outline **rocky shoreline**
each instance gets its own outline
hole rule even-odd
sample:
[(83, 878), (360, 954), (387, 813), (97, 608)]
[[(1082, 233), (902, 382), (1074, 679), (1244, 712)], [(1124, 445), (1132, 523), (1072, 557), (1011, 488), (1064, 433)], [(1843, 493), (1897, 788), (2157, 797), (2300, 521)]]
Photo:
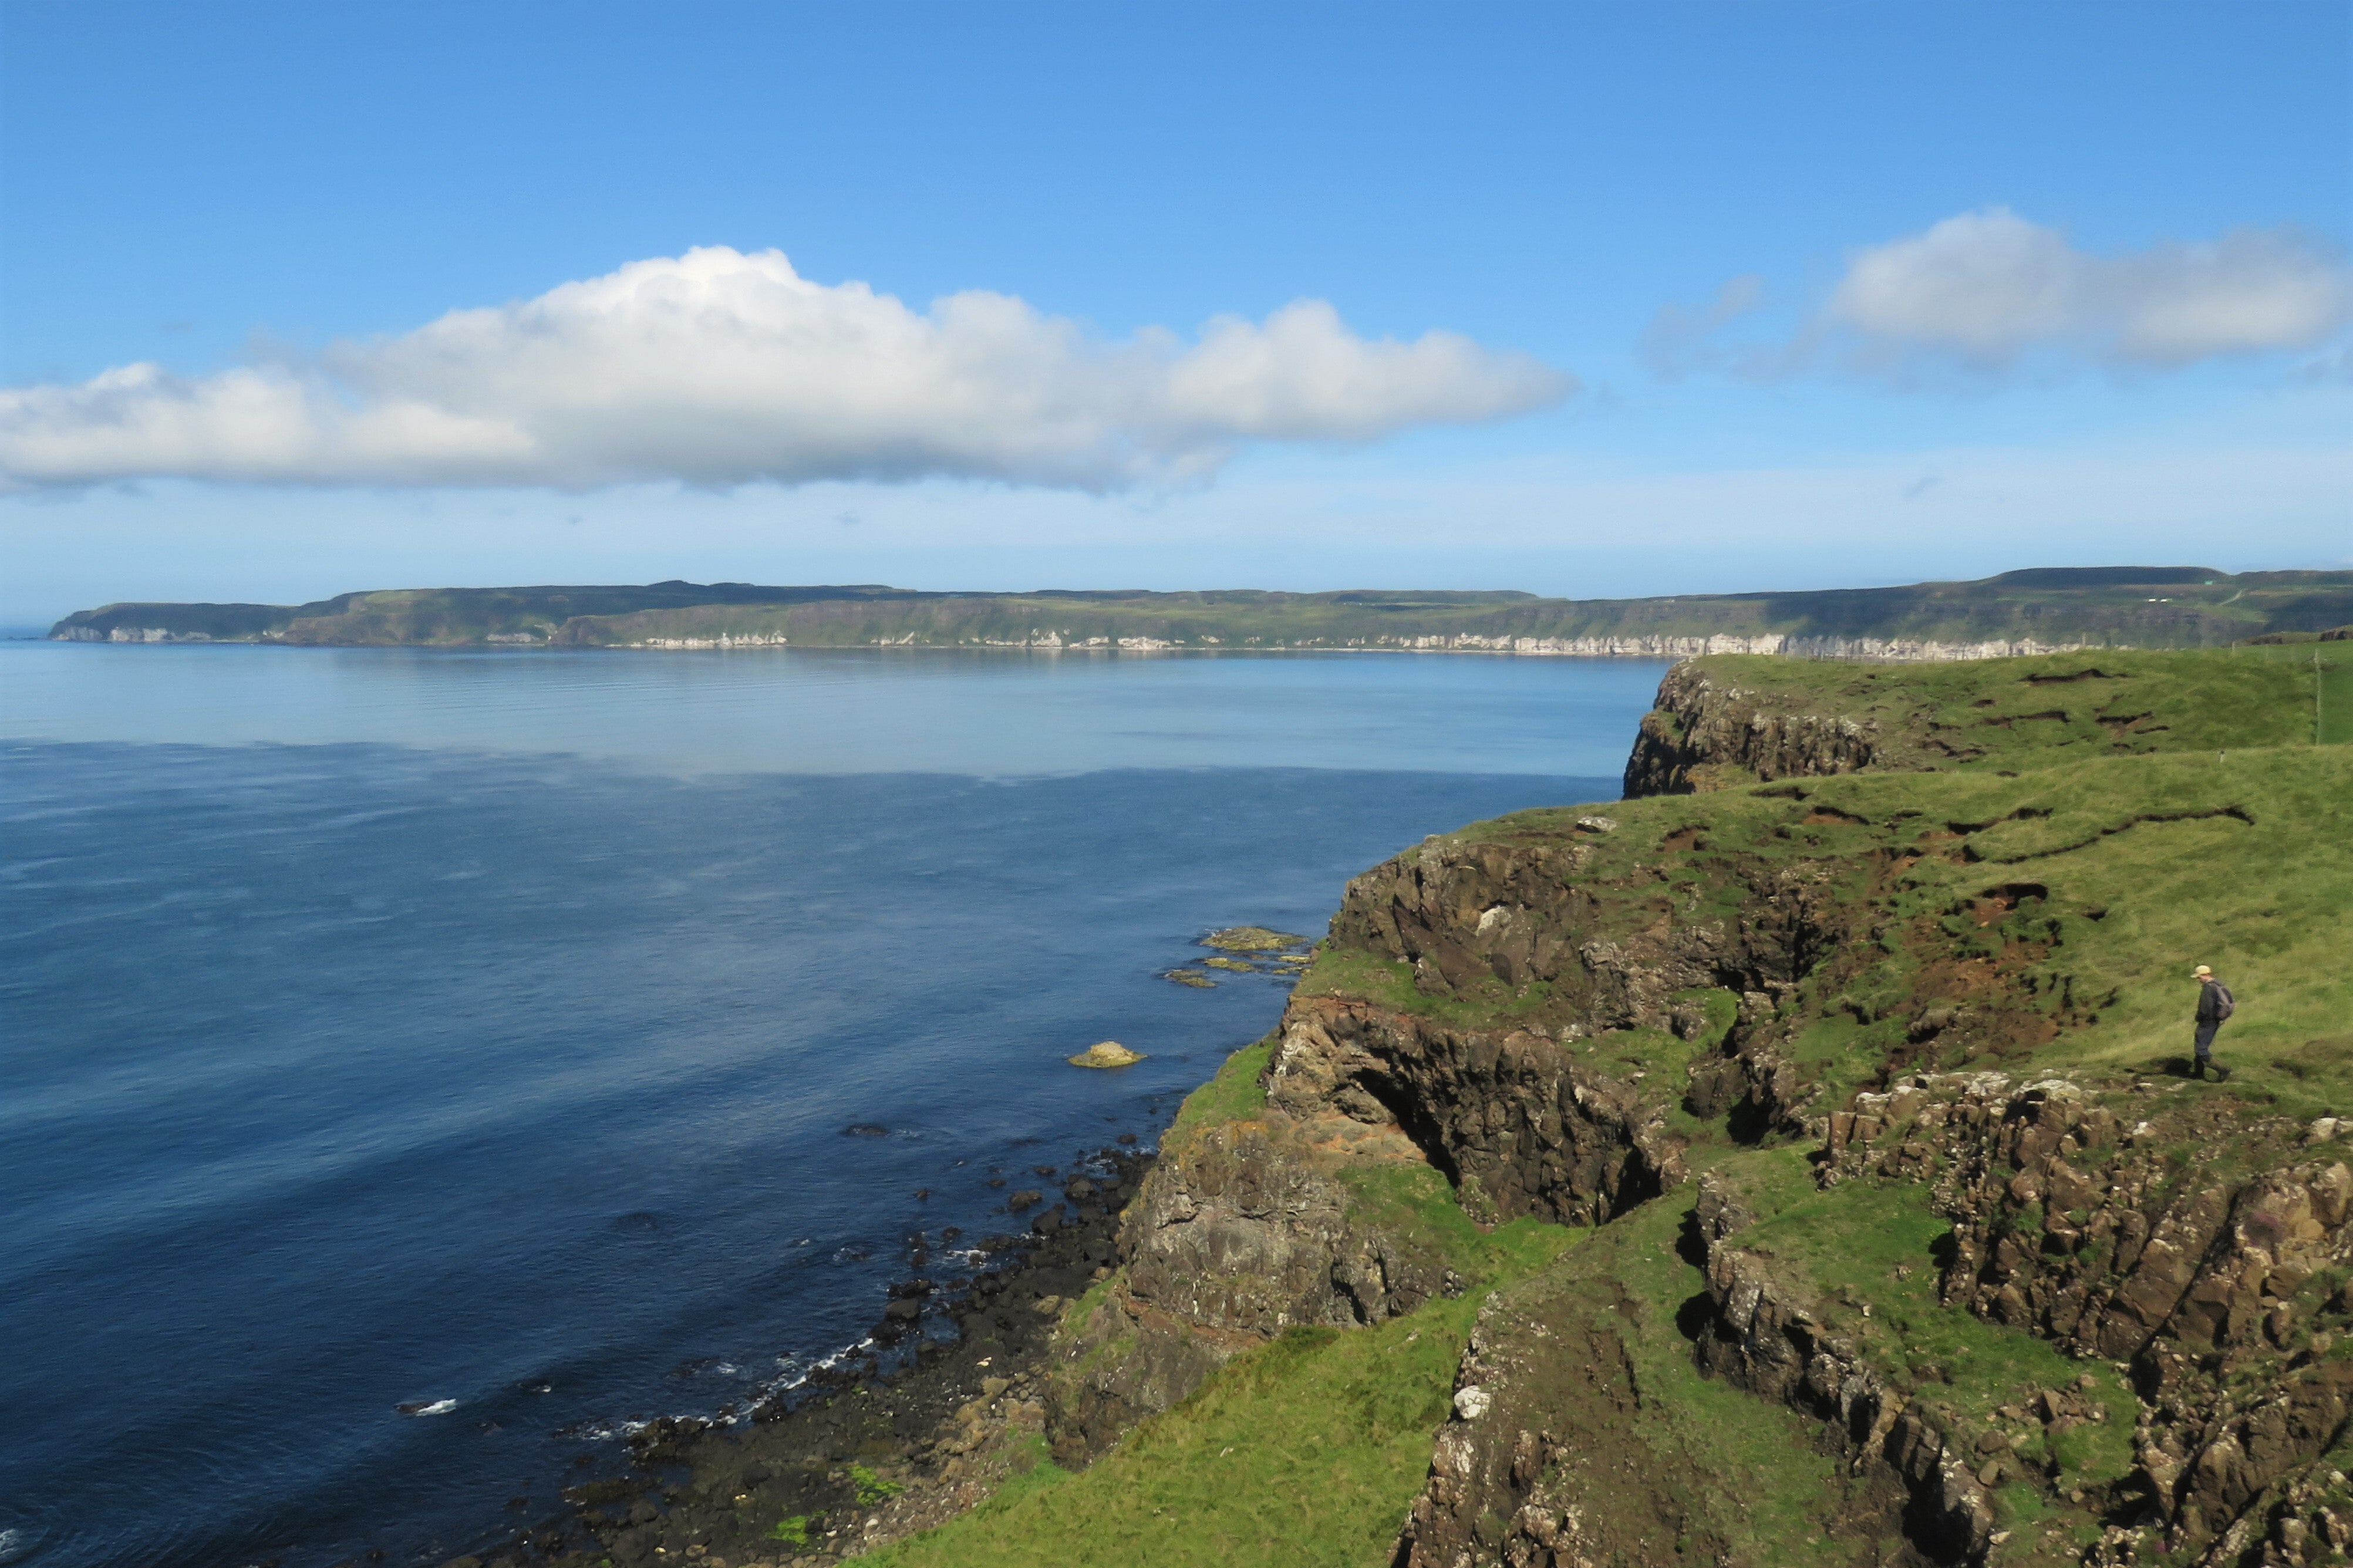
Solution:
[(954, 1256), (976, 1267), (935, 1279), (934, 1265), (951, 1257), (920, 1238), (866, 1349), (730, 1424), (680, 1417), (655, 1422), (633, 1436), (628, 1470), (566, 1489), (567, 1509), (499, 1548), (450, 1560), (448, 1568), (584, 1568), (694, 1563), (702, 1568), (778, 1568), (830, 1564), (944, 1521), (1046, 1460), (1044, 1376), (1055, 1329), (1115, 1262), (1118, 1220), (1155, 1157), (1149, 1150), (1109, 1146), (1069, 1167), (1033, 1166), (1029, 1187), (1009, 1195), (1008, 1212), (1031, 1215), (1027, 1231), (992, 1237)]

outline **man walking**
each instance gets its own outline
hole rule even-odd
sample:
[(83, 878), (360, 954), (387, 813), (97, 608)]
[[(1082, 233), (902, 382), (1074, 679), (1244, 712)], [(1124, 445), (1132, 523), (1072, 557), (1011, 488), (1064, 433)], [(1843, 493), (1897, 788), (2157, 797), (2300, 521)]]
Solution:
[(2227, 1081), (2232, 1069), (2211, 1062), (2211, 1045), (2220, 1027), (2233, 1013), (2236, 1005), (2231, 992), (2216, 978), (2209, 966), (2201, 963), (2193, 970), (2193, 978), (2200, 983), (2200, 992), (2195, 1013), (2195, 1055), (2193, 1076), (2203, 1079), (2210, 1066), (2213, 1067), (2216, 1081)]

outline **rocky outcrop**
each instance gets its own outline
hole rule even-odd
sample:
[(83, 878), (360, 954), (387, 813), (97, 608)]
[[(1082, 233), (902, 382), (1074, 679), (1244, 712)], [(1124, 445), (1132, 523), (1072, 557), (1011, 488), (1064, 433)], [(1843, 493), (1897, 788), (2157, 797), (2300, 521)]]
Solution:
[(1721, 1244), (1719, 1230), (1746, 1222), (1738, 1206), (1704, 1184), (1682, 1246), (1708, 1258), (1708, 1293), (1684, 1305), (1683, 1319), (1704, 1308), (1710, 1321), (1663, 1322), (1623, 1284), (1634, 1243), (1608, 1229), (1546, 1272), (1486, 1302), (1458, 1371), (1452, 1417), (1437, 1434), (1429, 1477), (1398, 1539), (1399, 1568), (1597, 1568), (1616, 1563), (1739, 1565), (1787, 1559), (1749, 1517), (1761, 1500), (1743, 1490), (1749, 1478), (1725, 1471), (1704, 1426), (1655, 1375), (1659, 1353), (1694, 1355), (1683, 1336), (1699, 1334), (1702, 1363), (1741, 1387), (1841, 1426), (1826, 1441), (1848, 1464), (1823, 1467), (1806, 1504), (1811, 1531), (1844, 1541), (1891, 1568), (1980, 1552), (1992, 1532), (1992, 1509), (1936, 1428), (1819, 1326), (1759, 1259)]
[(1652, 710), (1643, 718), (1623, 777), (1623, 793), (1629, 798), (1686, 793), (1739, 783), (1851, 773), (1872, 765), (1880, 754), (1877, 726), (1833, 714), (1791, 712), (1751, 691), (1718, 683), (1701, 667), (1684, 663), (1669, 671), (1659, 689)]
[(1681, 1181), (1683, 1140), (1667, 1131), (1664, 1097), (1641, 1093), (1642, 1085), (1583, 1065), (1559, 1041), (1528, 1030), (1459, 1030), (1360, 1003), (1304, 998), (1286, 1016), (1268, 1080), (1270, 1103), (1305, 1117), (1336, 1110), (1357, 1121), (1399, 1127), (1454, 1184), (1466, 1213), (1487, 1222), (1529, 1215), (1567, 1223), (1600, 1223)]
[(1172, 1140), (1122, 1224), (1120, 1253), (1124, 1267), (1090, 1319), (1073, 1324), (1053, 1388), (1051, 1428), (1057, 1455), (1064, 1463), (1082, 1463), (1137, 1420), (1176, 1404), (1228, 1357), (1299, 1324), (1370, 1324), (1411, 1310), (1451, 1285), (1446, 1263), (1425, 1241), (1365, 1208), (1339, 1173), (1345, 1163), (1420, 1160), (1394, 1129), (1321, 1127), (1278, 1112), (1191, 1130)]
[(1483, 979), (1515, 987), (1538, 980), (1551, 985), (1550, 1015), (1593, 1030), (1666, 1022), (1671, 994), (1697, 985), (1760, 993), (1795, 981), (1837, 944), (1845, 921), (1822, 878), (1784, 868), (1746, 888), (1739, 920), (1678, 923), (1663, 897), (1603, 925), (1594, 888), (1584, 880), (1592, 852), (1586, 845), (1470, 843), (1439, 840), (1391, 860), (1351, 881), (1332, 923), (1332, 942), (1411, 964), (1413, 986), (1424, 995), (1444, 999), (1473, 991)]
[[(1262, 1340), (1297, 1324), (1375, 1322), (1418, 1306), (1439, 1289), (1444, 1268), (1408, 1251), (1397, 1238), (1363, 1225), (1332, 1154), (1312, 1139), (1315, 1128), (1270, 1115), (1206, 1128), (1166, 1156), (1123, 1229), (1126, 1295), (1142, 1308), (1176, 1316), (1208, 1332)], [(1392, 1145), (1379, 1153), (1409, 1158), (1412, 1152)]]
[[(1754, 1551), (1737, 1518), (1746, 1499), (1678, 1440), (1678, 1424), (1641, 1377), (1631, 1347), (1643, 1310), (1625, 1295), (1605, 1232), (1585, 1253), (1488, 1303), (1459, 1371), (1455, 1418), (1438, 1433), (1429, 1479), (1400, 1536), (1398, 1561), (1407, 1568), (1596, 1568), (1604, 1563), (1746, 1563)], [(1825, 1442), (1843, 1461), (1814, 1513), (1821, 1533), (1903, 1545), (1883, 1563), (1980, 1563), (1997, 1537), (1996, 1512), (1966, 1436), (1885, 1379), (1812, 1309), (1804, 1287), (1730, 1239), (1750, 1218), (1735, 1195), (1704, 1179), (1683, 1243), (1702, 1260), (1704, 1294), (1685, 1305), (1683, 1331), (1701, 1368), (1749, 1393), (1820, 1420)]]
[[(1870, 1366), (1853, 1343), (1826, 1327), (1800, 1285), (1778, 1276), (1767, 1259), (1710, 1236), (1705, 1273), (1710, 1314), (1695, 1348), (1701, 1365), (1753, 1394), (1788, 1405), (1819, 1417), (1856, 1473), (1878, 1468), (1907, 1494), (1906, 1531), (1915, 1548), (1936, 1562), (1979, 1562), (1993, 1542), (1997, 1517), (1971, 1446), (1927, 1405), (1906, 1398)], [(1710, 1194), (1702, 1194), (1702, 1234), (1719, 1228), (1705, 1222)]]
[[(1333, 926), (1332, 945), (1409, 967), (1414, 996), (1455, 1004), (1488, 986), (1550, 985), (1541, 1016), (1457, 1026), (1433, 1012), (1357, 997), (1296, 994), (1272, 1043), (1263, 1113), (1176, 1133), (1122, 1229), (1122, 1270), (1099, 1310), (1072, 1329), (1053, 1401), (1056, 1451), (1079, 1463), (1137, 1419), (1175, 1404), (1226, 1357), (1296, 1324), (1366, 1324), (1410, 1310), (1444, 1287), (1444, 1265), (1411, 1228), (1369, 1216), (1341, 1172), (1387, 1161), (1435, 1165), (1474, 1219), (1488, 1223), (1525, 1215), (1588, 1225), (1622, 1214), (1683, 1179), (1683, 1139), (1669, 1129), (1670, 1113), (1691, 1088), (1680, 1072), (1652, 1075), (1590, 1058), (1588, 1042), (1598, 1032), (1647, 1023), (1696, 1039), (1699, 1016), (1672, 1000), (1680, 990), (1726, 984), (1747, 991), (1749, 1023), (1773, 1016), (1772, 998), (1829, 948), (1834, 903), (1807, 877), (1780, 875), (1743, 918), (1673, 930), (1644, 914), (1642, 930), (1598, 920), (1588, 881), (1590, 847), (1436, 842), (1356, 879)], [(1774, 1061), (1746, 1062), (1727, 1037), (1704, 1092), (1756, 1098), (1776, 1083)], [(1587, 837), (1606, 836), (1613, 825), (1594, 817)]]
[(1401, 1532), (1395, 1561), (1403, 1568), (1593, 1568), (1617, 1563), (1713, 1564), (1726, 1559), (1723, 1536), (1679, 1483), (1692, 1466), (1654, 1416), (1627, 1350), (1623, 1295), (1599, 1270), (1571, 1268), (1497, 1294), (1484, 1305), (1459, 1371), (1452, 1416), (1436, 1434), (1429, 1479)]
[[(1949, 1306), (2049, 1341), (2068, 1355), (2128, 1368), (2140, 1411), (2128, 1474), (2096, 1485), (2060, 1481), (2055, 1457), (2021, 1467), (2011, 1454), (2052, 1455), (2071, 1426), (2117, 1420), (2090, 1375), (2041, 1392), (1990, 1426), (1958, 1419), (1913, 1377), (1892, 1379), (1814, 1299), (1808, 1280), (1740, 1242), (1748, 1217), (1736, 1193), (1701, 1184), (1685, 1241), (1698, 1251), (1706, 1290), (1692, 1309), (1693, 1355), (1711, 1375), (1816, 1418), (1860, 1485), (1900, 1496), (1901, 1534), (1923, 1562), (1985, 1563), (2004, 1542), (1993, 1492), (2016, 1481), (2061, 1491), (2102, 1527), (2082, 1561), (2121, 1565), (2157, 1552), (2203, 1567), (2336, 1562), (2353, 1539), (2353, 1499), (2337, 1458), (2353, 1426), (2353, 1175), (2335, 1142), (2353, 1122), (2250, 1121), (2235, 1101), (2182, 1101), (2145, 1079), (2122, 1101), (2056, 1078), (2024, 1083), (1997, 1072), (1908, 1076), (1816, 1122), (1825, 1139), (1820, 1182), (1918, 1182), (1953, 1221), (1938, 1295)], [(1629, 1496), (1685, 1543), (1705, 1533), (1670, 1501), (1644, 1498), (1642, 1476), (1672, 1472), (1678, 1459), (1618, 1420), (1642, 1399), (1615, 1334), (1626, 1310), (1603, 1268), (1570, 1268), (1496, 1300), (1462, 1363), (1456, 1415), (1437, 1436), (1430, 1479), (1401, 1540), (1401, 1560), (1425, 1568), (1690, 1560), (1611, 1511)], [(1398, 1103), (1400, 1084), (1446, 1084), (1443, 1075), (1398, 1079), (1398, 1048), (1366, 1046), (1378, 1032), (1330, 1007), (1296, 1018), (1299, 1089), (1325, 1102)], [(1516, 1105), (1529, 1046), (1482, 1068), (1486, 1088), (1437, 1092), (1484, 1109), (1511, 1151), (1543, 1143)], [(1534, 1162), (1477, 1184), (1530, 1197), (1607, 1184), (1571, 1163)]]
[[(1936, 846), (1977, 827), (1886, 827), (1787, 784), (1757, 805), (1535, 814), (1430, 840), (1351, 882), (1324, 952), (1269, 1045), (1262, 1111), (1176, 1137), (1124, 1239), (1124, 1270), (1073, 1338), (1056, 1382), (1055, 1451), (1072, 1463), (1190, 1391), (1223, 1358), (1297, 1323), (1376, 1323), (1446, 1289), (1441, 1259), (1376, 1217), (1350, 1173), (1366, 1160), (1428, 1161), (1480, 1225), (1528, 1216), (1597, 1227), (1574, 1257), (1486, 1303), (1397, 1553), (1411, 1568), (1773, 1561), (1787, 1539), (1759, 1533), (1708, 1472), (1725, 1458), (1677, 1406), (1711, 1407), (1700, 1373), (1769, 1405), (1791, 1440), (1828, 1464), (1820, 1527), (1881, 1564), (2050, 1563), (2317, 1563), (2353, 1541), (2353, 1491), (2337, 1468), (2352, 1430), (2353, 1174), (2332, 1152), (2339, 1124), (2291, 1125), (2239, 1099), (2171, 1099), (2164, 1085), (1910, 1070), (1917, 1063), (2014, 1062), (2098, 1016), (2044, 960), (2063, 932), (2042, 883), (1964, 884), (1952, 909), (1899, 910), (1907, 871), (1969, 862)], [(1936, 762), (1886, 752), (1871, 723), (1772, 707), (1686, 666), (1671, 676), (1628, 773), (1631, 794)], [(1894, 1215), (1902, 1255), (1827, 1291), (1841, 1249)], [(1794, 1208), (1808, 1169), (1826, 1193), (1851, 1182), (1917, 1188), (1915, 1196), (1858, 1191), (1854, 1211)], [(1915, 1348), (1913, 1326), (1960, 1311), (2045, 1345), (1948, 1321), (1957, 1350)], [(1660, 1263), (1661, 1207), (1689, 1205), (1680, 1274)], [(1794, 1247), (1748, 1233), (1750, 1206), (1789, 1216)], [(1692, 1178), (1692, 1167), (1750, 1173), (1760, 1194)], [(1785, 1495), (1817, 1486), (1816, 1470), (1774, 1470)], [(1860, 1042), (1826, 1071), (1824, 1037)]]
[[(1412, 1000), (1403, 1005), (1355, 996), (1297, 995), (1279, 1032), (1267, 1081), (1270, 1103), (1297, 1117), (1338, 1116), (1401, 1129), (1454, 1184), (1467, 1210), (1482, 1221), (1529, 1215), (1574, 1223), (1601, 1223), (1683, 1180), (1682, 1140), (1668, 1131), (1669, 1111), (1680, 1103), (1711, 1118), (1746, 1104), (1755, 1126), (1804, 1129), (1802, 1086), (1771, 1046), (1780, 997), (1842, 942), (1849, 915), (1825, 876), (1806, 868), (1757, 868), (1736, 918), (1678, 922), (1643, 890), (1651, 873), (1639, 864), (1606, 889), (1594, 876), (1595, 843), (1616, 829), (1606, 818), (1585, 817), (1573, 842), (1430, 842), (1353, 880), (1332, 926), (1332, 945), (1406, 968)], [(1591, 1040), (1609, 1030), (1663, 1029), (1698, 1047), (1693, 1069), (1655, 1072), (1592, 1055)], [(1737, 1003), (1725, 1023), (1677, 998), (1698, 989), (1727, 992)], [(1462, 1003), (1484, 1004), (1460, 1023)]]
[[(2353, 1298), (2338, 1287), (2353, 1259), (2353, 1177), (2327, 1123), (2312, 1131), (2276, 1121), (2248, 1125), (2226, 1103), (2180, 1103), (2147, 1079), (2119, 1109), (2062, 1078), (2022, 1085), (1990, 1074), (1913, 1076), (1833, 1119), (1826, 1181), (1896, 1176), (1930, 1181), (1956, 1228), (1941, 1289), (1947, 1303), (2049, 1339), (2073, 1354), (2126, 1364), (2144, 1405), (2128, 1490), (2142, 1499), (2168, 1551), (2198, 1563), (2235, 1563), (2275, 1535), (2323, 1542), (2346, 1533), (2341, 1477), (2324, 1458), (2353, 1430), (2353, 1360), (2344, 1355)], [(2275, 1552), (2263, 1562), (2321, 1561)]]

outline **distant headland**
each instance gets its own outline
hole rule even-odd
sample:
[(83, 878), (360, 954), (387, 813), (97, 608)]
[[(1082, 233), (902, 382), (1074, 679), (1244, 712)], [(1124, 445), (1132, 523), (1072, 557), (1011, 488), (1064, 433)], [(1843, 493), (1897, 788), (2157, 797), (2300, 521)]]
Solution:
[(356, 592), (303, 605), (120, 603), (68, 616), (48, 632), (53, 640), (133, 643), (259, 643), (300, 646), (553, 647), (665, 649), (780, 647), (995, 648), (1127, 651), (1422, 651), (1582, 657), (1674, 657), (1737, 652), (1876, 659), (1946, 659), (2030, 654), (2093, 646), (2178, 648), (2313, 636), (2353, 622), (2353, 571), (2280, 571), (2233, 574), (2199, 566), (2022, 569), (1979, 580), (1852, 589), (1620, 599), (1546, 598), (1520, 592), (1051, 590), (1020, 593), (927, 592), (870, 584), (779, 586), (669, 581), (647, 585), (406, 589)]

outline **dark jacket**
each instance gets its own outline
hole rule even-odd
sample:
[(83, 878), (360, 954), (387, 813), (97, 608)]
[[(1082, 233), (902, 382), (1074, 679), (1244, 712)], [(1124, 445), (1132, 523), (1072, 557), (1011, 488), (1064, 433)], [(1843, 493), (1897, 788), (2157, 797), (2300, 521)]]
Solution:
[(2224, 1018), (2220, 982), (2211, 979), (2202, 983), (2194, 1021), (2200, 1025), (2220, 1024)]

